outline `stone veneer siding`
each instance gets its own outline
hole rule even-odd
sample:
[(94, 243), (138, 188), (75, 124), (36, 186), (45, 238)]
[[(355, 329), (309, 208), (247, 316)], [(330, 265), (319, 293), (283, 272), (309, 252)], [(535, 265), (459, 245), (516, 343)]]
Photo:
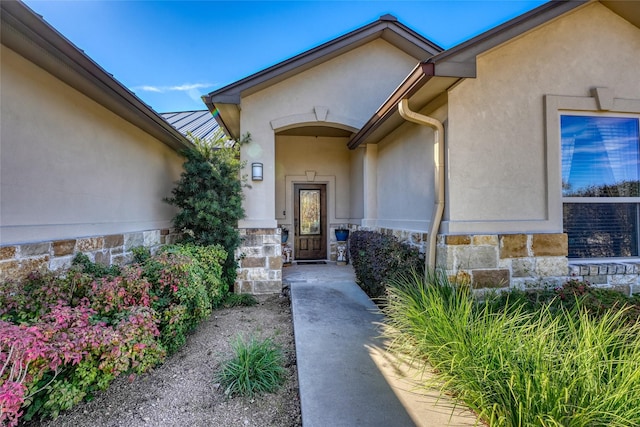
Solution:
[(241, 240), (240, 247), (236, 250), (235, 255), (238, 264), (237, 277), (234, 288), (234, 293), (265, 294), (280, 293), (282, 289), (282, 261), (281, 228), (267, 229), (239, 229)]
[(624, 261), (602, 262), (595, 263), (576, 260), (569, 261), (569, 270), (570, 276), (579, 280), (586, 281), (597, 287), (601, 287), (612, 288), (619, 291), (628, 296), (640, 293), (640, 259), (636, 262), (632, 261)]
[[(438, 235), (436, 262), (438, 266), (445, 269), (451, 278), (469, 281), (475, 289), (500, 288), (512, 287), (522, 289), (561, 285), (571, 278), (589, 282), (592, 286), (615, 289), (627, 295), (640, 294), (640, 260), (601, 262), (574, 260), (568, 260), (568, 239), (565, 233), (536, 234)], [(361, 228), (396, 236), (400, 241), (417, 248), (424, 254), (427, 241), (427, 233), (423, 233), (404, 230), (380, 228)]]
[(7, 245), (0, 247), (0, 281), (12, 279), (19, 280), (34, 271), (56, 271), (68, 269), (77, 253), (85, 253), (91, 261), (105, 265), (123, 265), (133, 261), (132, 248), (142, 246), (149, 248), (154, 254), (161, 245), (176, 243), (179, 239), (179, 234), (171, 233), (169, 229), (158, 229), (136, 232), (97, 236), (83, 237), (71, 239)]
[(459, 280), (468, 281), (475, 289), (516, 287), (521, 289), (561, 285), (568, 277), (568, 239), (565, 233), (553, 233), (555, 234), (446, 235), (438, 236), (437, 251), (437, 264)]

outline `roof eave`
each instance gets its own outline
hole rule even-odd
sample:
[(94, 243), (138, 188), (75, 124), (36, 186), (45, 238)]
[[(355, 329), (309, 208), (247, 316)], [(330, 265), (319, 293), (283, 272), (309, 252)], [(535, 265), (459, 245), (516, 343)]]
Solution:
[[(236, 140), (240, 139), (240, 104), (239, 100), (231, 99), (224, 99), (220, 101), (216, 100), (210, 95), (203, 95), (201, 98), (220, 127), (229, 138)], [(224, 102), (225, 100), (232, 102)]]
[(442, 78), (459, 79), (476, 77), (476, 59), (478, 55), (523, 34), (528, 31), (541, 25), (587, 3), (592, 0), (556, 0), (544, 4), (532, 10), (450, 49), (435, 55), (418, 65), (398, 87), (369, 120), (350, 140), (347, 145), (351, 150), (366, 142), (369, 137), (397, 112), (397, 106), (402, 99), (408, 99), (420, 90), (433, 79)]
[(458, 77), (475, 77), (476, 59), (478, 55), (513, 39), (574, 9), (588, 3), (593, 0), (553, 0), (527, 12), (443, 52), (437, 54), (425, 61), (436, 65), (435, 76)]
[(20, 1), (0, 1), (1, 19), (1, 43), (98, 103), (156, 138), (176, 151), (191, 147), (191, 143), (158, 114), (61, 34)]
[(378, 38), (382, 38), (420, 59), (425, 59), (442, 51), (441, 47), (400, 23), (393, 17), (387, 15), (371, 23), (279, 63), (251, 75), (214, 91), (210, 92), (207, 96), (215, 102), (225, 101), (226, 97), (237, 98), (248, 95), (285, 79), (292, 75), (310, 68)]
[(396, 111), (396, 108), (402, 99), (408, 98), (412, 95), (431, 79), (434, 77), (434, 64), (426, 63), (419, 63), (398, 87), (356, 134), (352, 136), (347, 145), (349, 149), (355, 149), (360, 145), (385, 121)]

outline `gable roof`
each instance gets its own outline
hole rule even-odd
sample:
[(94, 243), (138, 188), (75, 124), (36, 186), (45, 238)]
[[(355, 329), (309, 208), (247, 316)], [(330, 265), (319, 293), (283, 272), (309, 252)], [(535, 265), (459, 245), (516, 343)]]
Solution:
[(233, 138), (239, 138), (240, 127), (239, 122), (240, 111), (239, 106), (241, 96), (247, 96), (336, 57), (376, 39), (380, 38), (418, 59), (424, 59), (441, 52), (442, 48), (401, 23), (394, 16), (386, 14), (373, 22), (323, 44), (302, 53), (203, 96), (203, 100), (225, 132)]
[(0, 4), (1, 32), (1, 43), (106, 108), (148, 133), (176, 151), (192, 146), (191, 142), (168, 123), (157, 113), (78, 48), (22, 2), (13, 0), (1, 0)]
[(188, 134), (201, 139), (208, 139), (214, 136), (220, 129), (218, 124), (208, 110), (198, 110), (194, 111), (171, 112), (161, 113), (162, 117), (182, 134), (188, 138)]
[[(450, 49), (442, 52), (418, 64), (398, 87), (357, 133), (353, 135), (348, 143), (349, 149), (354, 149), (364, 142), (376, 143), (391, 131), (401, 125), (404, 121), (398, 113), (398, 105), (402, 100), (411, 98), (413, 110), (420, 110), (433, 101), (436, 108), (443, 102), (437, 98), (461, 78), (476, 78), (476, 57), (481, 54), (579, 7), (598, 0), (553, 0)], [(636, 26), (640, 27), (640, 10), (639, 3), (614, 0), (605, 0), (600, 2)]]

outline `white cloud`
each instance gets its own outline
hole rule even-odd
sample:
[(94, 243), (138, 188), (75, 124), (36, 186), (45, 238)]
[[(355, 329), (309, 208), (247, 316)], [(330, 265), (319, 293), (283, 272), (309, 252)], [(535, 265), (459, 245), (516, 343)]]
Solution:
[(152, 86), (148, 86), (144, 85), (146, 86), (140, 86), (133, 88), (136, 90), (146, 91), (151, 92), (162, 92), (162, 90), (160, 88)]
[(157, 86), (147, 85), (137, 86), (132, 89), (137, 90), (151, 92), (162, 93), (171, 91), (175, 91), (190, 92), (199, 89), (210, 88), (216, 85), (205, 83), (196, 83), (192, 84), (186, 83), (181, 85), (167, 86)]

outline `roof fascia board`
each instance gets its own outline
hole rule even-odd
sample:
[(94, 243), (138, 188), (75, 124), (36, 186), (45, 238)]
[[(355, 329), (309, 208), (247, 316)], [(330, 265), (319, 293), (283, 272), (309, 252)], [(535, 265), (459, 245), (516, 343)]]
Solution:
[(347, 145), (349, 149), (354, 149), (364, 142), (368, 136), (376, 130), (382, 122), (383, 122), (395, 112), (396, 107), (401, 99), (410, 97), (434, 76), (434, 65), (426, 63), (419, 63), (398, 87), (373, 115), (349, 141)]
[(446, 77), (475, 77), (476, 59), (478, 55), (515, 38), (572, 10), (588, 3), (592, 0), (555, 0), (544, 4), (528, 12), (506, 22), (450, 49), (429, 58), (426, 62), (435, 64), (435, 75)]
[(476, 56), (560, 16), (578, 7), (585, 5), (593, 0), (555, 0), (544, 4), (530, 11), (473, 38), (455, 47), (438, 54), (419, 64), (399, 86), (361, 129), (350, 140), (347, 145), (349, 149), (354, 149), (366, 141), (368, 137), (396, 112), (397, 106), (401, 99), (409, 98), (424, 86), (433, 78), (441, 77), (458, 78), (476, 78)]
[(210, 111), (217, 122), (229, 138), (236, 140), (240, 140), (240, 109), (237, 103), (207, 103), (207, 106), (210, 106)]
[(0, 4), (2, 26), (1, 30), (2, 44), (8, 47), (54, 76), (136, 126), (140, 128), (175, 150), (180, 150), (193, 146), (187, 139), (160, 116), (67, 39), (21, 2), (11, 0), (3, 1)]
[(358, 47), (378, 38), (383, 38), (411, 54), (415, 55), (415, 49), (407, 49), (406, 45), (395, 43), (396, 39), (388, 32), (396, 34), (409, 42), (420, 50), (423, 55), (430, 56), (442, 51), (440, 47), (396, 21), (388, 19), (381, 19), (302, 53), (212, 92), (205, 96), (206, 100), (216, 103), (225, 100), (227, 96), (245, 96), (277, 82), (281, 81), (292, 75), (338, 56), (347, 51)]

